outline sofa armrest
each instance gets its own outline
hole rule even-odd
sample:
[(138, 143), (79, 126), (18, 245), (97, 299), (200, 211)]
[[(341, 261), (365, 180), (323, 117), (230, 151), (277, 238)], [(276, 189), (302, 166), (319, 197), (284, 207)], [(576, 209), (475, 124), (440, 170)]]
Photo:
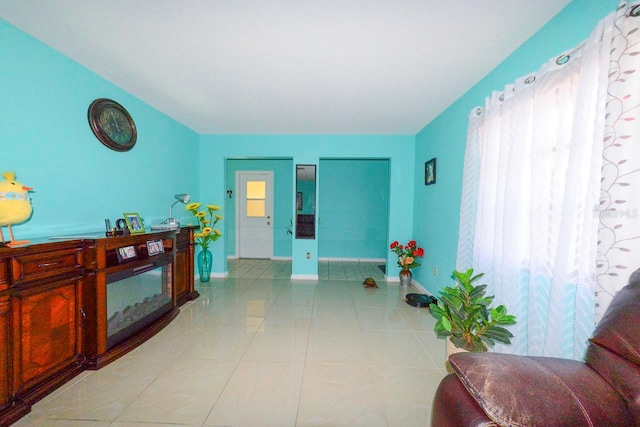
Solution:
[(593, 370), (585, 364), (577, 361), (554, 358), (520, 356), (492, 353), (458, 353), (451, 356), (449, 360), (456, 375), (475, 401), (491, 419), (500, 425), (533, 426), (603, 425), (612, 426), (630, 425), (632, 417), (623, 398)]
[(449, 374), (441, 381), (435, 394), (431, 413), (431, 427), (495, 427), (499, 425), (490, 419), (478, 405), (464, 387), (455, 374)]

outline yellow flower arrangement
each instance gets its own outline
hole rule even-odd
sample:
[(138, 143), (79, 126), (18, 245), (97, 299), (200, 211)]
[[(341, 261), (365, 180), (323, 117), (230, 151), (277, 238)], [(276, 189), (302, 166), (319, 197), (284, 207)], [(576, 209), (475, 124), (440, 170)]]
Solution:
[(220, 210), (220, 206), (206, 204), (206, 210), (199, 210), (203, 203), (198, 202), (196, 203), (190, 203), (186, 205), (186, 210), (191, 212), (198, 221), (200, 225), (200, 231), (195, 233), (194, 234), (195, 243), (199, 245), (202, 250), (207, 250), (211, 242), (218, 240), (222, 235), (220, 231), (213, 227), (224, 218), (221, 215), (213, 213)]

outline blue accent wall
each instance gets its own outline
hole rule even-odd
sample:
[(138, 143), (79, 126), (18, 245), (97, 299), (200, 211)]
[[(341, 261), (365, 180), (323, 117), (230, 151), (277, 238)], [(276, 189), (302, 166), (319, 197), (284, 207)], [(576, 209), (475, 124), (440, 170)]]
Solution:
[(274, 236), (273, 253), (274, 257), (291, 257), (291, 247), (292, 235), (286, 232), (291, 229), (292, 220), (291, 209), (293, 201), (292, 194), (293, 182), (292, 178), (293, 164), (292, 159), (228, 159), (226, 167), (226, 184), (225, 189), (234, 191), (231, 199), (226, 197), (226, 205), (225, 226), (227, 237), (227, 255), (238, 255), (236, 251), (236, 203), (239, 192), (236, 188), (235, 177), (237, 171), (273, 171), (274, 175), (273, 183), (274, 203), (273, 232)]
[[(198, 135), (192, 131), (70, 59), (64, 56), (4, 21), (0, 21), (0, 171), (15, 171), (19, 182), (34, 188), (32, 195), (33, 214), (30, 220), (13, 228), (15, 238), (20, 239), (104, 230), (104, 218), (110, 218), (113, 224), (125, 212), (138, 212), (148, 226), (167, 218), (174, 193), (190, 193), (197, 196), (199, 190)], [(87, 109), (94, 98), (112, 98), (126, 107), (134, 119), (138, 130), (137, 144), (130, 152), (115, 152), (102, 145), (93, 134), (87, 121)]]
[[(505, 85), (526, 74), (534, 71), (551, 58), (575, 47), (588, 37), (599, 21), (617, 8), (618, 0), (574, 0), (532, 37), (421, 131), (416, 135), (414, 211), (414, 238), (427, 250), (422, 266), (414, 271), (414, 278), (430, 292), (437, 293), (439, 288), (450, 283), (450, 275), (455, 267), (458, 233), (463, 164), (466, 139), (468, 115), (473, 107), (484, 105), (484, 98), (494, 90), (502, 90)], [(437, 157), (437, 181), (435, 185), (425, 186), (423, 172), (425, 161)], [(438, 278), (433, 275), (433, 267), (438, 267)]]
[(324, 258), (373, 259), (386, 259), (389, 251), (387, 234), (389, 215), (389, 159), (320, 159), (320, 167), (324, 173), (319, 190), (321, 205), (318, 230), (319, 242), (319, 257)]

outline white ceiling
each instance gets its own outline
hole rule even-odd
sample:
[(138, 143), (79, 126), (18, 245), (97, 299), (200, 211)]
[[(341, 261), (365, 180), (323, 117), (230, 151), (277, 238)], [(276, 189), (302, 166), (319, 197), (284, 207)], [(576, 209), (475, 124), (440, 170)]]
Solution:
[(0, 0), (0, 17), (81, 64), (200, 134), (415, 134), (476, 83), (563, 8), (569, 0), (421, 0), (35, 0)]

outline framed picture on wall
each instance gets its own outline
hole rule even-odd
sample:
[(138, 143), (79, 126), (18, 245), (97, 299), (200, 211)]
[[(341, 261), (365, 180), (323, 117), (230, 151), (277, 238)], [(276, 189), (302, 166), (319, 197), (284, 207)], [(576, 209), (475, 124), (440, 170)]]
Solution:
[(302, 192), (297, 192), (296, 197), (296, 209), (298, 210), (302, 210)]
[(426, 162), (425, 163), (425, 185), (429, 185), (437, 183), (436, 182), (436, 158), (433, 158)]

